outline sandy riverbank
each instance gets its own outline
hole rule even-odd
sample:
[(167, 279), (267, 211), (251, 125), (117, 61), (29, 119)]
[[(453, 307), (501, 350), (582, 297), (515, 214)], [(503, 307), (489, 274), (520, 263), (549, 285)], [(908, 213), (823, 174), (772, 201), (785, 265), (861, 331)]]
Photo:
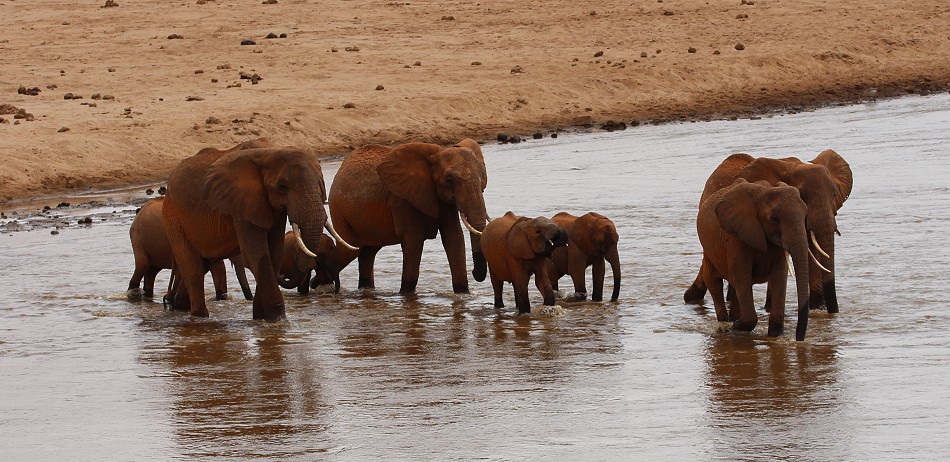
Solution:
[[(943, 0), (894, 3), (880, 0), (804, 1), (757, 0), (751, 1), (604, 0), (596, 3), (553, 1), (438, 1), (278, 0), (278, 4), (262, 4), (260, 0), (118, 0), (118, 7), (103, 8), (104, 0), (0, 0), (0, 57), (0, 102), (32, 114), (20, 120), (6, 113), (0, 126), (0, 209), (18, 199), (159, 181), (181, 160), (205, 146), (228, 146), (255, 136), (267, 136), (280, 143), (309, 145), (334, 156), (366, 143), (393, 143), (415, 140), (449, 142), (464, 137), (493, 140), (497, 132), (528, 134), (584, 123), (709, 119), (861, 100), (875, 87), (878, 97), (945, 90), (950, 84), (950, 6)], [(40, 89), (36, 96), (16, 92), (20, 86)], [(65, 99), (68, 92), (82, 99)]]

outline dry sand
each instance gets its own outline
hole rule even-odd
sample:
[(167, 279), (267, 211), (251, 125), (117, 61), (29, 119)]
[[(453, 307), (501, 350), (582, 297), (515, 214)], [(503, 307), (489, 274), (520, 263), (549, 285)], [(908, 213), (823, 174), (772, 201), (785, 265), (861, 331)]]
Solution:
[[(117, 0), (118, 7), (103, 8), (105, 0), (0, 0), (0, 102), (27, 111), (34, 120), (0, 114), (0, 209), (13, 207), (21, 199), (161, 181), (180, 160), (207, 146), (226, 147), (252, 137), (266, 136), (280, 143), (307, 145), (334, 156), (369, 142), (389, 144), (414, 140), (449, 142), (464, 137), (493, 140), (497, 132), (525, 134), (590, 123), (722, 118), (859, 100), (876, 87), (877, 97), (945, 90), (950, 82), (950, 4), (945, 0), (898, 2), (878, 0), (708, 0), (499, 1), (278, 0), (274, 5), (255, 0)], [(37, 96), (18, 94), (19, 86), (40, 88)], [(242, 72), (262, 78), (256, 83), (239, 77)], [(270, 32), (287, 38), (265, 39)], [(65, 100), (67, 92), (83, 98)], [(92, 99), (95, 93), (115, 99)]]

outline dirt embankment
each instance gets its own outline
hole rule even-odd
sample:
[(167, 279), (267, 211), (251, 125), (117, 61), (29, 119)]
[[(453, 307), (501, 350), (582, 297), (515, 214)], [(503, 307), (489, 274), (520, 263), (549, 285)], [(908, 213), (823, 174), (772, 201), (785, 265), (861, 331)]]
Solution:
[(0, 209), (19, 199), (159, 181), (181, 160), (205, 146), (225, 147), (261, 135), (281, 143), (308, 145), (334, 156), (366, 143), (395, 143), (413, 140), (448, 142), (462, 138), (493, 139), (497, 132), (527, 134), (575, 125), (740, 117), (772, 110), (789, 111), (822, 104), (945, 90), (950, 82), (950, 6), (945, 0), (891, 2), (880, 0), (800, 1), (764, 0), (697, 1), (604, 0), (591, 7), (584, 2), (483, 0), (479, 2), (308, 0), (188, 0), (184, 1), (118, 0), (115, 7), (83, 0), (0, 0), (1, 105), (0, 142)]

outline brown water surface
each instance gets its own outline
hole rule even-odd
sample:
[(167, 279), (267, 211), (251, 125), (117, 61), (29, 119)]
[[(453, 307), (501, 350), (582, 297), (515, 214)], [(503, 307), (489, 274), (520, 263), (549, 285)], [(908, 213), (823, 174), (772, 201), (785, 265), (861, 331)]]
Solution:
[[(128, 233), (132, 207), (88, 210), (98, 218), (91, 226), (71, 226), (52, 236), (48, 229), (0, 234), (0, 460), (318, 459), (323, 460), (633, 460), (933, 460), (950, 460), (950, 311), (946, 307), (950, 212), (950, 97), (941, 94), (757, 120), (644, 126), (622, 132), (573, 135), (518, 145), (484, 146), (490, 181), (485, 197), (492, 217), (510, 210), (529, 216), (596, 210), (615, 220), (620, 230), (624, 283), (619, 303), (565, 303), (562, 317), (516, 317), (510, 289), (505, 310), (493, 308), (490, 284), (473, 282), (473, 295), (454, 296), (439, 240), (428, 242), (417, 297), (398, 296), (401, 257), (397, 247), (383, 249), (377, 261), (377, 291), (356, 292), (356, 266), (346, 268), (341, 295), (303, 297), (285, 290), (289, 321), (272, 324), (251, 321), (250, 307), (231, 278), (233, 300), (210, 303), (208, 320), (163, 311), (160, 302), (129, 303), (123, 296), (133, 265)], [(837, 249), (838, 316), (814, 312), (805, 343), (793, 341), (794, 315), (789, 317), (785, 338), (766, 338), (763, 323), (752, 334), (720, 333), (712, 308), (683, 305), (681, 296), (699, 268), (700, 249), (694, 226), (697, 202), (707, 175), (731, 152), (810, 158), (832, 147), (850, 162), (856, 179), (852, 196), (840, 211)], [(324, 164), (328, 184), (339, 162)]]

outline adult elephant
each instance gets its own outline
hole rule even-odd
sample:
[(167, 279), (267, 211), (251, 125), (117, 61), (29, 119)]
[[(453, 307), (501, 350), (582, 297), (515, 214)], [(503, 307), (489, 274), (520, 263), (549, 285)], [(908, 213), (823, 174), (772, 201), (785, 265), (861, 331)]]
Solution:
[[(308, 256), (297, 243), (296, 238), (293, 232), (287, 232), (284, 237), (284, 252), (278, 274), (278, 284), (285, 289), (296, 289), (300, 295), (307, 295), (310, 289), (319, 285), (332, 284), (334, 293), (338, 293), (340, 288), (339, 269), (337, 261), (337, 247), (331, 237), (325, 234), (321, 238), (319, 245), (315, 250), (316, 257)], [(316, 273), (311, 283), (311, 273)]]
[(299, 246), (317, 249), (327, 217), (324, 207), (326, 189), (319, 162), (314, 153), (292, 147), (276, 147), (263, 138), (238, 145), (224, 151), (208, 148), (183, 161), (170, 173), (163, 214), (165, 226), (182, 280), (183, 289), (173, 302), (176, 309), (188, 308), (193, 316), (209, 316), (203, 294), (203, 273), (207, 263), (241, 254), (256, 280), (253, 308), (253, 319), (277, 320), (285, 316), (284, 302), (276, 277), (283, 251), (283, 239), (288, 217), (299, 236)]
[[(811, 245), (817, 258), (810, 266), (810, 305), (814, 310), (825, 306), (829, 313), (837, 313), (839, 309), (835, 285), (835, 234), (839, 233), (835, 216), (850, 194), (853, 184), (853, 175), (849, 165), (839, 154), (830, 149), (824, 151), (808, 164), (794, 157), (781, 159), (765, 158), (755, 158), (746, 154), (734, 154), (725, 159), (708, 179), (700, 201), (700, 205), (713, 193), (731, 184), (739, 177), (751, 182), (766, 181), (773, 185), (781, 182), (797, 188), (807, 207), (806, 223)], [(702, 299), (706, 289), (699, 277), (685, 293), (684, 298), (687, 303)], [(817, 266), (818, 262), (830, 272), (821, 271)]]
[(486, 258), (494, 292), (495, 307), (504, 307), (502, 295), (504, 282), (510, 282), (514, 289), (516, 304), (520, 314), (530, 313), (528, 286), (530, 278), (534, 276), (536, 285), (543, 298), (543, 305), (551, 306), (555, 305), (555, 296), (547, 269), (547, 261), (555, 248), (567, 245), (569, 237), (568, 231), (550, 219), (544, 217), (530, 218), (519, 216), (510, 211), (503, 216), (490, 222), (485, 228), (481, 240), (482, 251)]
[[(164, 269), (172, 269), (174, 265), (174, 257), (164, 228), (162, 216), (164, 197), (158, 197), (144, 204), (134, 218), (129, 231), (135, 264), (135, 269), (129, 283), (128, 290), (138, 289), (142, 285), (142, 296), (151, 299), (154, 295), (154, 281), (157, 274)], [(215, 287), (216, 299), (221, 300), (227, 299), (226, 271), (223, 259), (210, 263), (210, 270)], [(246, 276), (243, 271), (236, 271), (236, 276), (246, 299), (251, 300), (253, 296), (250, 290)], [(235, 268), (240, 268), (243, 263), (239, 260)], [(173, 276), (170, 281), (175, 281), (177, 277)], [(169, 295), (175, 290), (171, 288)]]
[(360, 250), (341, 249), (339, 262), (341, 269), (358, 257), (359, 261), (359, 289), (374, 288), (374, 263), (376, 254), (384, 246), (400, 244), (404, 253), (400, 293), (414, 293), (418, 282), (420, 262), (425, 240), (440, 236), (447, 255), (454, 292), (468, 293), (464, 237), (459, 221), (460, 214), (470, 231), (474, 264), (473, 275), (477, 281), (484, 281), (486, 274), (486, 263), (481, 251), (479, 235), (488, 221), (483, 192), (487, 185), (487, 171), (479, 145), (474, 140), (466, 139), (448, 148), (428, 143), (408, 143), (392, 148), (380, 145), (367, 145), (351, 153), (342, 163), (334, 179), (329, 196), (330, 216), (340, 235)]
[(613, 274), (613, 290), (610, 301), (616, 301), (620, 295), (621, 273), (618, 247), (619, 235), (613, 222), (599, 213), (591, 212), (578, 217), (562, 211), (551, 218), (554, 222), (568, 231), (570, 237), (566, 246), (556, 248), (553, 252), (547, 266), (554, 290), (558, 289), (558, 280), (568, 273), (573, 281), (576, 297), (580, 300), (586, 299), (586, 283), (585, 276), (586, 268), (593, 266), (592, 273), (593, 291), (591, 297), (591, 301), (602, 301), (606, 266), (606, 262), (610, 263)]

